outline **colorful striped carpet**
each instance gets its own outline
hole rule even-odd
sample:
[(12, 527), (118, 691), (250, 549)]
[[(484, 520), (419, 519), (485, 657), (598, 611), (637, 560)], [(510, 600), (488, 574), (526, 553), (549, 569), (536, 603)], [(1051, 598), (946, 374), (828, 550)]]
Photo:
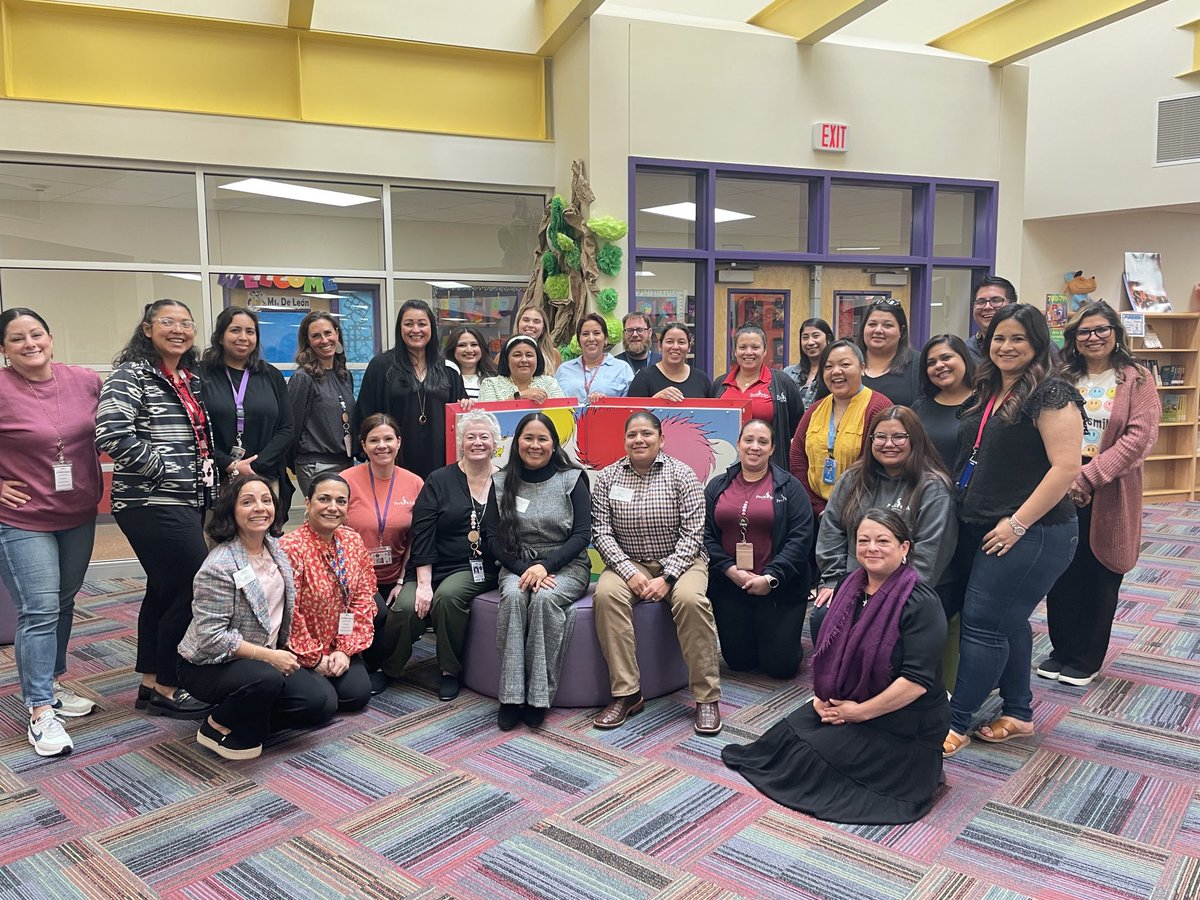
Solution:
[[(720, 746), (752, 739), (811, 696), (808, 665), (792, 684), (725, 674), (725, 732), (716, 740), (693, 735), (690, 699), (682, 693), (655, 700), (623, 729), (602, 733), (590, 727), (591, 710), (555, 710), (542, 731), (497, 731), (494, 702), (465, 691), (455, 703), (438, 703), (430, 639), (422, 641), (409, 677), (358, 714), (341, 716), (319, 732), (277, 735), (259, 760), (229, 765), (195, 745), (193, 725), (136, 714), (133, 633), (141, 587), (137, 580), (88, 584), (79, 604), (68, 681), (102, 707), (95, 715), (68, 722), (77, 750), (65, 759), (39, 760), (27, 744), (11, 646), (0, 648), (0, 898), (516, 898), (945, 898), (949, 900), (1009, 900), (1016, 897), (1200, 899), (1200, 504), (1148, 509), (1142, 559), (1125, 583), (1104, 675), (1085, 689), (1035, 679), (1037, 737), (996, 746), (976, 742), (947, 765), (947, 780), (929, 817), (900, 827), (832, 825), (777, 807), (719, 764)], [(1048, 649), (1042, 610), (1035, 617), (1035, 661)]]

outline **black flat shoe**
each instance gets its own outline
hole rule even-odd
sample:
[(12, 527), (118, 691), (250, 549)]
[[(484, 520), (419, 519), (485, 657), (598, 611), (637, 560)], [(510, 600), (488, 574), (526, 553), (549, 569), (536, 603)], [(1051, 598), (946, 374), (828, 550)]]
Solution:
[(134, 705), (135, 709), (142, 710), (146, 709), (154, 693), (153, 689), (144, 685), (138, 685), (137, 696)]
[(529, 706), (525, 706), (522, 711), (522, 720), (527, 727), (536, 729), (541, 727), (544, 722), (547, 709), (538, 707)]
[(499, 707), (497, 722), (499, 729), (503, 731), (510, 731), (520, 723), (522, 716), (523, 704), (511, 704), (501, 703)]
[(369, 674), (370, 690), (372, 696), (378, 695), (384, 692), (393, 680), (381, 670), (378, 670)]
[(170, 699), (154, 690), (145, 711), (150, 715), (155, 716), (165, 716), (176, 719), (192, 720), (206, 718), (212, 711), (214, 707), (195, 698), (182, 688), (177, 688)]
[(449, 674), (442, 674), (439, 690), (439, 699), (442, 701), (450, 701), (455, 699), (458, 695), (460, 691), (460, 681), (457, 675)]
[(209, 724), (207, 718), (199, 728), (196, 738), (198, 744), (206, 747), (227, 760), (243, 760), (256, 758), (260, 756), (263, 748), (261, 743), (254, 743), (238, 736), (233, 733), (223, 734)]

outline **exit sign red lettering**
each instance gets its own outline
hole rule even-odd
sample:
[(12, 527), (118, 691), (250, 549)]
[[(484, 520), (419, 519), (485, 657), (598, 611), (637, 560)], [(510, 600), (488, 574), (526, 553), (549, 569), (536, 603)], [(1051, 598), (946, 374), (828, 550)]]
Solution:
[(848, 126), (844, 124), (825, 122), (813, 123), (812, 130), (812, 148), (818, 151), (843, 153), (847, 151), (847, 144)]

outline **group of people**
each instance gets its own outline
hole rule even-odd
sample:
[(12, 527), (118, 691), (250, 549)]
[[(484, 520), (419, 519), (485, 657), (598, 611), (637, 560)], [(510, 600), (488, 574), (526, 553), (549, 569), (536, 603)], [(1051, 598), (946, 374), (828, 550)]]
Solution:
[[(780, 802), (825, 818), (855, 822), (907, 822), (927, 812), (945, 759), (971, 743), (973, 716), (998, 686), (1004, 709), (973, 736), (997, 743), (1032, 734), (1030, 613), (1047, 594), (1052, 653), (1035, 667), (1040, 676), (1085, 686), (1102, 667), (1122, 577), (1138, 558), (1142, 461), (1155, 441), (1160, 406), (1152, 378), (1131, 357), (1119, 317), (1106, 303), (1087, 303), (1066, 327), (1064, 350), (1055, 354), (1043, 314), (1018, 302), (1010, 282), (990, 275), (972, 293), (978, 336), (936, 335), (916, 354), (899, 303), (873, 301), (854, 340), (838, 340), (820, 318), (800, 326), (801, 364), (781, 371), (765, 365), (766, 337), (755, 325), (737, 330), (731, 371), (714, 381), (691, 365), (692, 336), (682, 324), (665, 325), (653, 353), (646, 316), (626, 316), (624, 359), (610, 354), (604, 317), (585, 315), (576, 330), (581, 356), (563, 363), (550, 343), (542, 310), (524, 308), (496, 363), (476, 328), (456, 327), (442, 350), (432, 309), (408, 300), (397, 315), (395, 347), (371, 360), (356, 396), (335, 316), (314, 311), (301, 324), (295, 372), (288, 381), (261, 357), (254, 311), (226, 308), (201, 356), (189, 308), (173, 299), (150, 303), (104, 385), (91, 370), (54, 363), (51, 327), (32, 309), (0, 313), (0, 344), (7, 362), (0, 406), (0, 573), (18, 605), (17, 664), (35, 752), (52, 756), (72, 748), (62, 718), (89, 714), (95, 704), (64, 685), (73, 605), (90, 557), (102, 481), (97, 449), (113, 458), (112, 512), (147, 574), (138, 625), (136, 706), (149, 714), (201, 720), (197, 741), (230, 760), (256, 756), (268, 731), (319, 724), (339, 710), (359, 709), (403, 672), (418, 638), (433, 625), (442, 700), (458, 695), (470, 601), (498, 587), (499, 728), (539, 727), (554, 699), (577, 602), (589, 588), (591, 544), (606, 564), (594, 596), (597, 633), (610, 672), (611, 702), (594, 717), (596, 728), (616, 728), (643, 709), (631, 616), (635, 602), (669, 603), (689, 672), (698, 734), (721, 731), (719, 656), (731, 670), (794, 678), (810, 599), (815, 699), (748, 747), (726, 747), (723, 759)], [(669, 402), (720, 396), (747, 409), (734, 465), (705, 484), (671, 456), (656, 415), (637, 411), (625, 422), (625, 457), (589, 478), (563, 452), (554, 422), (536, 407), (548, 398), (627, 395)], [(504, 467), (496, 468), (499, 426), (474, 400), (526, 400)], [(283, 538), (291, 469), (304, 496), (304, 523)], [(456, 462), (446, 465), (445, 408), (458, 403)]]

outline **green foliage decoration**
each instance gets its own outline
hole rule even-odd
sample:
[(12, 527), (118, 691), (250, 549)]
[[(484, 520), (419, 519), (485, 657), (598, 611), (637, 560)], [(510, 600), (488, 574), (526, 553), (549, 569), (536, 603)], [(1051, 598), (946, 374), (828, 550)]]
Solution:
[(597, 297), (597, 307), (606, 315), (612, 313), (616, 308), (618, 301), (618, 292), (612, 288), (604, 288), (599, 293)]
[(562, 274), (556, 274), (546, 278), (544, 284), (546, 296), (553, 300), (561, 300), (570, 297), (570, 280), (568, 275)]
[(575, 270), (579, 270), (581, 263), (581, 251), (578, 247), (574, 247), (564, 254), (564, 261), (568, 267)]
[(616, 241), (625, 236), (628, 231), (628, 224), (623, 220), (607, 215), (590, 217), (587, 221), (587, 226), (600, 238), (607, 241)]
[(567, 235), (560, 232), (555, 236), (555, 242), (559, 250), (565, 253), (577, 248), (575, 242)]
[(614, 313), (606, 313), (603, 315), (608, 331), (608, 342), (614, 345), (620, 343), (623, 338), (623, 326), (620, 318), (616, 317)]
[(576, 337), (572, 337), (569, 343), (558, 348), (562, 360), (565, 361), (579, 357), (582, 354)]
[(596, 258), (597, 266), (602, 273), (609, 276), (615, 276), (620, 272), (623, 256), (623, 252), (620, 246), (612, 243), (606, 243), (597, 254)]
[(549, 276), (558, 274), (558, 263), (552, 251), (548, 250), (542, 254), (541, 261), (544, 275)]

